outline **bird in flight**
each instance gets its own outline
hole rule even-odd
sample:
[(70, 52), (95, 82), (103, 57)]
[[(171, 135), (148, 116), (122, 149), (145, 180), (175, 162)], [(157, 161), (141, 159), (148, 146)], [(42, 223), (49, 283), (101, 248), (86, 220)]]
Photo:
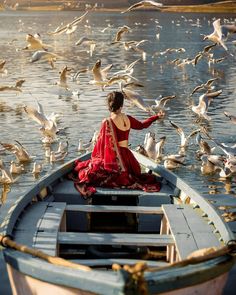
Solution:
[(59, 27), (54, 31), (52, 32), (48, 32), (48, 35), (59, 35), (65, 32), (65, 33), (69, 35), (73, 33), (77, 28), (79, 23), (83, 20), (88, 13), (88, 11), (86, 11), (83, 15), (77, 18), (71, 22), (63, 26)]
[(145, 0), (134, 4), (131, 6), (126, 10), (121, 12), (121, 13), (125, 13), (135, 9), (142, 8), (151, 8), (160, 9), (161, 5), (162, 6), (164, 5), (161, 3), (149, 0)]

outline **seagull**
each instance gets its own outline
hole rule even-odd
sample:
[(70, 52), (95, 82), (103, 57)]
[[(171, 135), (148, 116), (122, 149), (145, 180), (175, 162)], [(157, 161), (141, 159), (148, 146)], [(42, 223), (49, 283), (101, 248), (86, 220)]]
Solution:
[(107, 80), (107, 77), (108, 73), (112, 67), (114, 65), (110, 64), (101, 70), (101, 61), (99, 58), (99, 61), (98, 59), (92, 69), (93, 76), (94, 80), (90, 81), (91, 84), (99, 85), (103, 84), (103, 82)]
[(176, 154), (171, 154), (173, 155), (169, 155), (165, 157), (164, 158), (164, 162), (163, 164), (166, 169), (170, 169), (170, 170), (178, 168), (178, 167), (185, 166), (184, 162), (185, 158), (185, 156), (184, 155)]
[(145, 149), (142, 145), (138, 145), (135, 150), (137, 152), (147, 157), (148, 157), (148, 155)]
[(139, 108), (145, 111), (146, 112), (150, 112), (151, 110), (149, 106), (147, 105), (146, 104), (143, 99), (139, 94), (139, 93), (132, 91), (126, 88), (123, 88), (122, 91), (124, 95), (125, 99), (127, 99), (131, 104), (135, 105)]
[(214, 30), (212, 34), (204, 36), (204, 39), (202, 40), (209, 40), (220, 45), (227, 51), (228, 51), (228, 49), (224, 42), (226, 39), (227, 41), (228, 36), (233, 33), (236, 33), (236, 25), (221, 25), (220, 23), (220, 19), (218, 19), (213, 22), (213, 26)]
[(41, 163), (34, 162), (33, 164), (33, 168), (31, 173), (35, 175), (37, 175), (42, 171), (42, 167), (43, 168)]
[(42, 59), (45, 60), (47, 60), (49, 64), (50, 64), (53, 69), (54, 67), (54, 63), (56, 60), (57, 59), (62, 57), (54, 53), (46, 51), (40, 50), (39, 50), (35, 52), (34, 53), (31, 58), (31, 62), (33, 63)]
[(26, 36), (26, 40), (28, 43), (28, 45), (24, 48), (21, 50), (42, 50), (47, 51), (47, 48), (45, 48), (49, 45), (43, 44), (43, 43), (39, 34), (31, 35), (33, 34), (27, 34)]
[(185, 136), (185, 134), (182, 128), (181, 128), (177, 125), (171, 121), (169, 121), (171, 125), (175, 128), (180, 137), (181, 141), (180, 146), (180, 148), (186, 148), (188, 144), (189, 139), (198, 133), (199, 133), (200, 129), (195, 130), (191, 132), (188, 136)]
[(155, 103), (157, 104), (151, 106), (151, 109), (156, 112), (157, 111), (162, 110), (164, 109), (167, 102), (177, 97), (176, 96), (176, 95), (167, 96), (163, 97), (164, 96), (160, 95), (159, 98), (155, 99)]
[(224, 159), (222, 156), (216, 155), (207, 155), (205, 154), (201, 156), (202, 163), (201, 168), (201, 170), (202, 174), (206, 175), (208, 174), (212, 174), (214, 173), (221, 168), (223, 168), (223, 163)]
[(236, 144), (232, 145), (234, 146), (229, 146), (224, 143), (220, 143), (219, 141), (214, 139), (206, 132), (205, 131), (205, 135), (213, 142), (225, 153), (228, 158), (231, 158), (236, 156)]
[(124, 11), (120, 12), (123, 13), (125, 13), (138, 8), (154, 8), (160, 10), (160, 7), (164, 5), (161, 3), (149, 0), (145, 0), (134, 4)]
[(46, 143), (48, 139), (49, 141), (50, 142), (54, 142), (56, 138), (56, 134), (58, 131), (57, 124), (55, 120), (55, 115), (51, 117), (45, 115), (42, 105), (38, 102), (37, 101), (38, 106), (38, 110), (37, 111), (34, 107), (28, 106), (24, 106), (23, 108), (27, 115), (41, 126), (40, 129), (40, 130), (43, 134), (44, 138), (42, 138), (46, 140)]
[(13, 161), (11, 161), (10, 169), (10, 173), (13, 174), (20, 174), (25, 171), (24, 166), (23, 164), (17, 164)]
[(58, 82), (56, 82), (56, 86), (57, 85), (61, 87), (67, 89), (65, 90), (69, 90), (67, 82), (67, 73), (70, 73), (72, 69), (67, 67), (66, 65), (62, 70), (62, 71), (59, 72), (60, 76), (60, 78)]
[(69, 143), (67, 140), (66, 143), (64, 143), (60, 141), (58, 147), (57, 151), (55, 152), (58, 153), (68, 153), (68, 149)]
[(199, 101), (198, 105), (192, 105), (192, 111), (198, 115), (200, 117), (198, 118), (203, 118), (209, 121), (212, 119), (207, 115), (207, 113), (209, 105), (209, 100), (206, 94), (204, 94), (199, 97)]
[(4, 68), (6, 63), (6, 60), (1, 60), (0, 63), (0, 73), (3, 74), (7, 75), (8, 72), (7, 69)]
[(23, 79), (19, 80), (17, 80), (14, 86), (0, 86), (0, 91), (15, 91), (22, 92), (21, 88), (23, 84), (26, 81)]
[(4, 164), (2, 160), (0, 160), (0, 170), (2, 175), (1, 175), (0, 179), (0, 183), (5, 184), (10, 184), (14, 182), (15, 181), (12, 176), (12, 175), (8, 169)]
[(63, 161), (67, 154), (67, 152), (59, 152), (51, 151), (50, 156), (50, 161), (51, 163), (61, 161)]
[(77, 46), (81, 45), (85, 46), (89, 46), (89, 50), (90, 56), (91, 58), (93, 54), (93, 52), (96, 46), (96, 42), (92, 39), (84, 36), (80, 38), (75, 44)]
[(198, 157), (202, 156), (204, 154), (210, 155), (212, 151), (211, 147), (209, 145), (202, 137), (199, 131), (196, 136), (196, 141), (200, 148), (201, 149), (196, 151), (198, 152), (196, 152)]
[(7, 150), (15, 155), (19, 163), (20, 162), (30, 162), (32, 158), (31, 157), (28, 152), (24, 147), (19, 141), (15, 140), (16, 144), (6, 143), (4, 143), (0, 142), (1, 145)]
[(77, 18), (71, 22), (65, 25), (58, 28), (53, 32), (48, 32), (48, 35), (54, 35), (52, 36), (59, 35), (65, 32), (65, 33), (70, 35), (71, 34), (77, 29), (78, 25), (85, 17), (88, 13), (88, 11), (86, 11), (83, 15)]
[(113, 42), (111, 43), (114, 44), (121, 41), (121, 39), (124, 33), (130, 32), (131, 28), (125, 25), (121, 27), (120, 26), (117, 32)]
[(71, 76), (72, 81), (76, 81), (77, 80), (77, 83), (79, 83), (79, 79), (78, 81), (77, 79), (80, 75), (85, 73), (89, 72), (89, 68), (84, 68), (79, 70), (74, 74), (72, 75), (74, 76)]
[(114, 77), (116, 75), (122, 75), (126, 74), (128, 75), (132, 75), (134, 70), (134, 66), (140, 61), (140, 58), (125, 66), (124, 70), (120, 70), (120, 71), (114, 73)]
[[(163, 149), (166, 139), (166, 137), (165, 136), (161, 137), (159, 141), (157, 142), (155, 139), (155, 134), (151, 132), (148, 132), (145, 136), (143, 150), (144, 148), (143, 154), (145, 153), (147, 156), (155, 161), (158, 161), (162, 159), (163, 155)], [(142, 151), (141, 146), (140, 146), (139, 150)]]
[(191, 96), (196, 92), (199, 90), (204, 89), (210, 90), (214, 81), (218, 79), (219, 78), (211, 78), (213, 79), (209, 79), (207, 82), (200, 85), (196, 86), (190, 95)]
[(228, 112), (224, 112), (224, 115), (228, 118), (229, 118), (230, 121), (234, 124), (236, 124), (236, 116), (233, 115)]

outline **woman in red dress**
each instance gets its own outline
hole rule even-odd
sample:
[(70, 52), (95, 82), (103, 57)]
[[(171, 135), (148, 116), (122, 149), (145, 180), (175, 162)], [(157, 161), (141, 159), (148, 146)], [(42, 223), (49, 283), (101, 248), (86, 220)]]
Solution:
[(160, 191), (160, 183), (157, 182), (154, 175), (146, 173), (141, 173), (141, 168), (138, 162), (128, 147), (128, 140), (130, 129), (135, 129), (140, 130), (144, 128), (148, 128), (152, 123), (164, 116), (164, 112), (160, 112), (156, 115), (150, 117), (142, 122), (137, 120), (131, 116), (124, 114), (122, 111), (124, 100), (124, 96), (122, 92), (115, 91), (108, 94), (107, 98), (108, 108), (110, 112), (110, 117), (103, 120), (97, 140), (90, 159), (86, 161), (76, 161), (74, 171), (76, 174), (75, 186), (80, 193), (85, 197), (88, 197), (96, 191), (96, 187), (124, 188), (141, 189), (147, 191)]

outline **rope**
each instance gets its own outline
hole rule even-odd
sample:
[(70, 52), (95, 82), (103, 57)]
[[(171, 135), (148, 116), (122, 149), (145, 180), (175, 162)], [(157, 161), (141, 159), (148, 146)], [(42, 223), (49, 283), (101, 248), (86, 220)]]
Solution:
[(144, 276), (144, 271), (152, 272), (156, 272), (169, 269), (175, 267), (183, 267), (192, 264), (196, 264), (216, 258), (224, 255), (229, 254), (236, 257), (236, 240), (232, 240), (227, 243), (227, 245), (220, 248), (216, 248), (216, 247), (201, 249), (193, 252), (185, 259), (181, 261), (172, 263), (167, 266), (159, 267), (148, 267), (146, 263), (142, 262), (139, 262), (132, 266), (124, 265), (123, 268), (117, 264), (113, 264), (111, 268), (115, 271), (118, 271), (122, 269), (129, 273), (131, 282), (129, 284), (133, 283), (136, 285), (138, 292), (137, 294), (144, 295), (148, 295), (148, 290), (146, 282)]
[(0, 243), (3, 247), (8, 248), (14, 249), (23, 253), (29, 254), (44, 260), (52, 264), (59, 266), (69, 267), (74, 269), (78, 269), (84, 271), (90, 271), (91, 269), (90, 267), (78, 264), (71, 262), (59, 257), (55, 256), (51, 256), (39, 250), (34, 249), (21, 244), (19, 244), (13, 241), (10, 236), (4, 236), (0, 235)]

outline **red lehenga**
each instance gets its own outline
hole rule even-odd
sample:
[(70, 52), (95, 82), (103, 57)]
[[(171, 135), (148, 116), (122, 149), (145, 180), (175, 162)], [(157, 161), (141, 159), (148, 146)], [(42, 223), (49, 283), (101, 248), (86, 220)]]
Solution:
[[(96, 187), (117, 188), (124, 188), (141, 189), (147, 191), (160, 191), (160, 183), (156, 181), (156, 179), (154, 175), (147, 173), (141, 173), (141, 167), (131, 151), (127, 148), (118, 146), (118, 141), (128, 139), (129, 130), (125, 131), (120, 130), (113, 122), (112, 119), (108, 118), (103, 121), (97, 140), (90, 159), (86, 161), (77, 160), (75, 163), (75, 167), (74, 172), (76, 173), (75, 186), (80, 193), (85, 197), (87, 197), (96, 192)], [(128, 116), (130, 123), (132, 129), (141, 129), (149, 127), (152, 123), (158, 119), (158, 115), (149, 118), (143, 122), (141, 122), (130, 116)]]

